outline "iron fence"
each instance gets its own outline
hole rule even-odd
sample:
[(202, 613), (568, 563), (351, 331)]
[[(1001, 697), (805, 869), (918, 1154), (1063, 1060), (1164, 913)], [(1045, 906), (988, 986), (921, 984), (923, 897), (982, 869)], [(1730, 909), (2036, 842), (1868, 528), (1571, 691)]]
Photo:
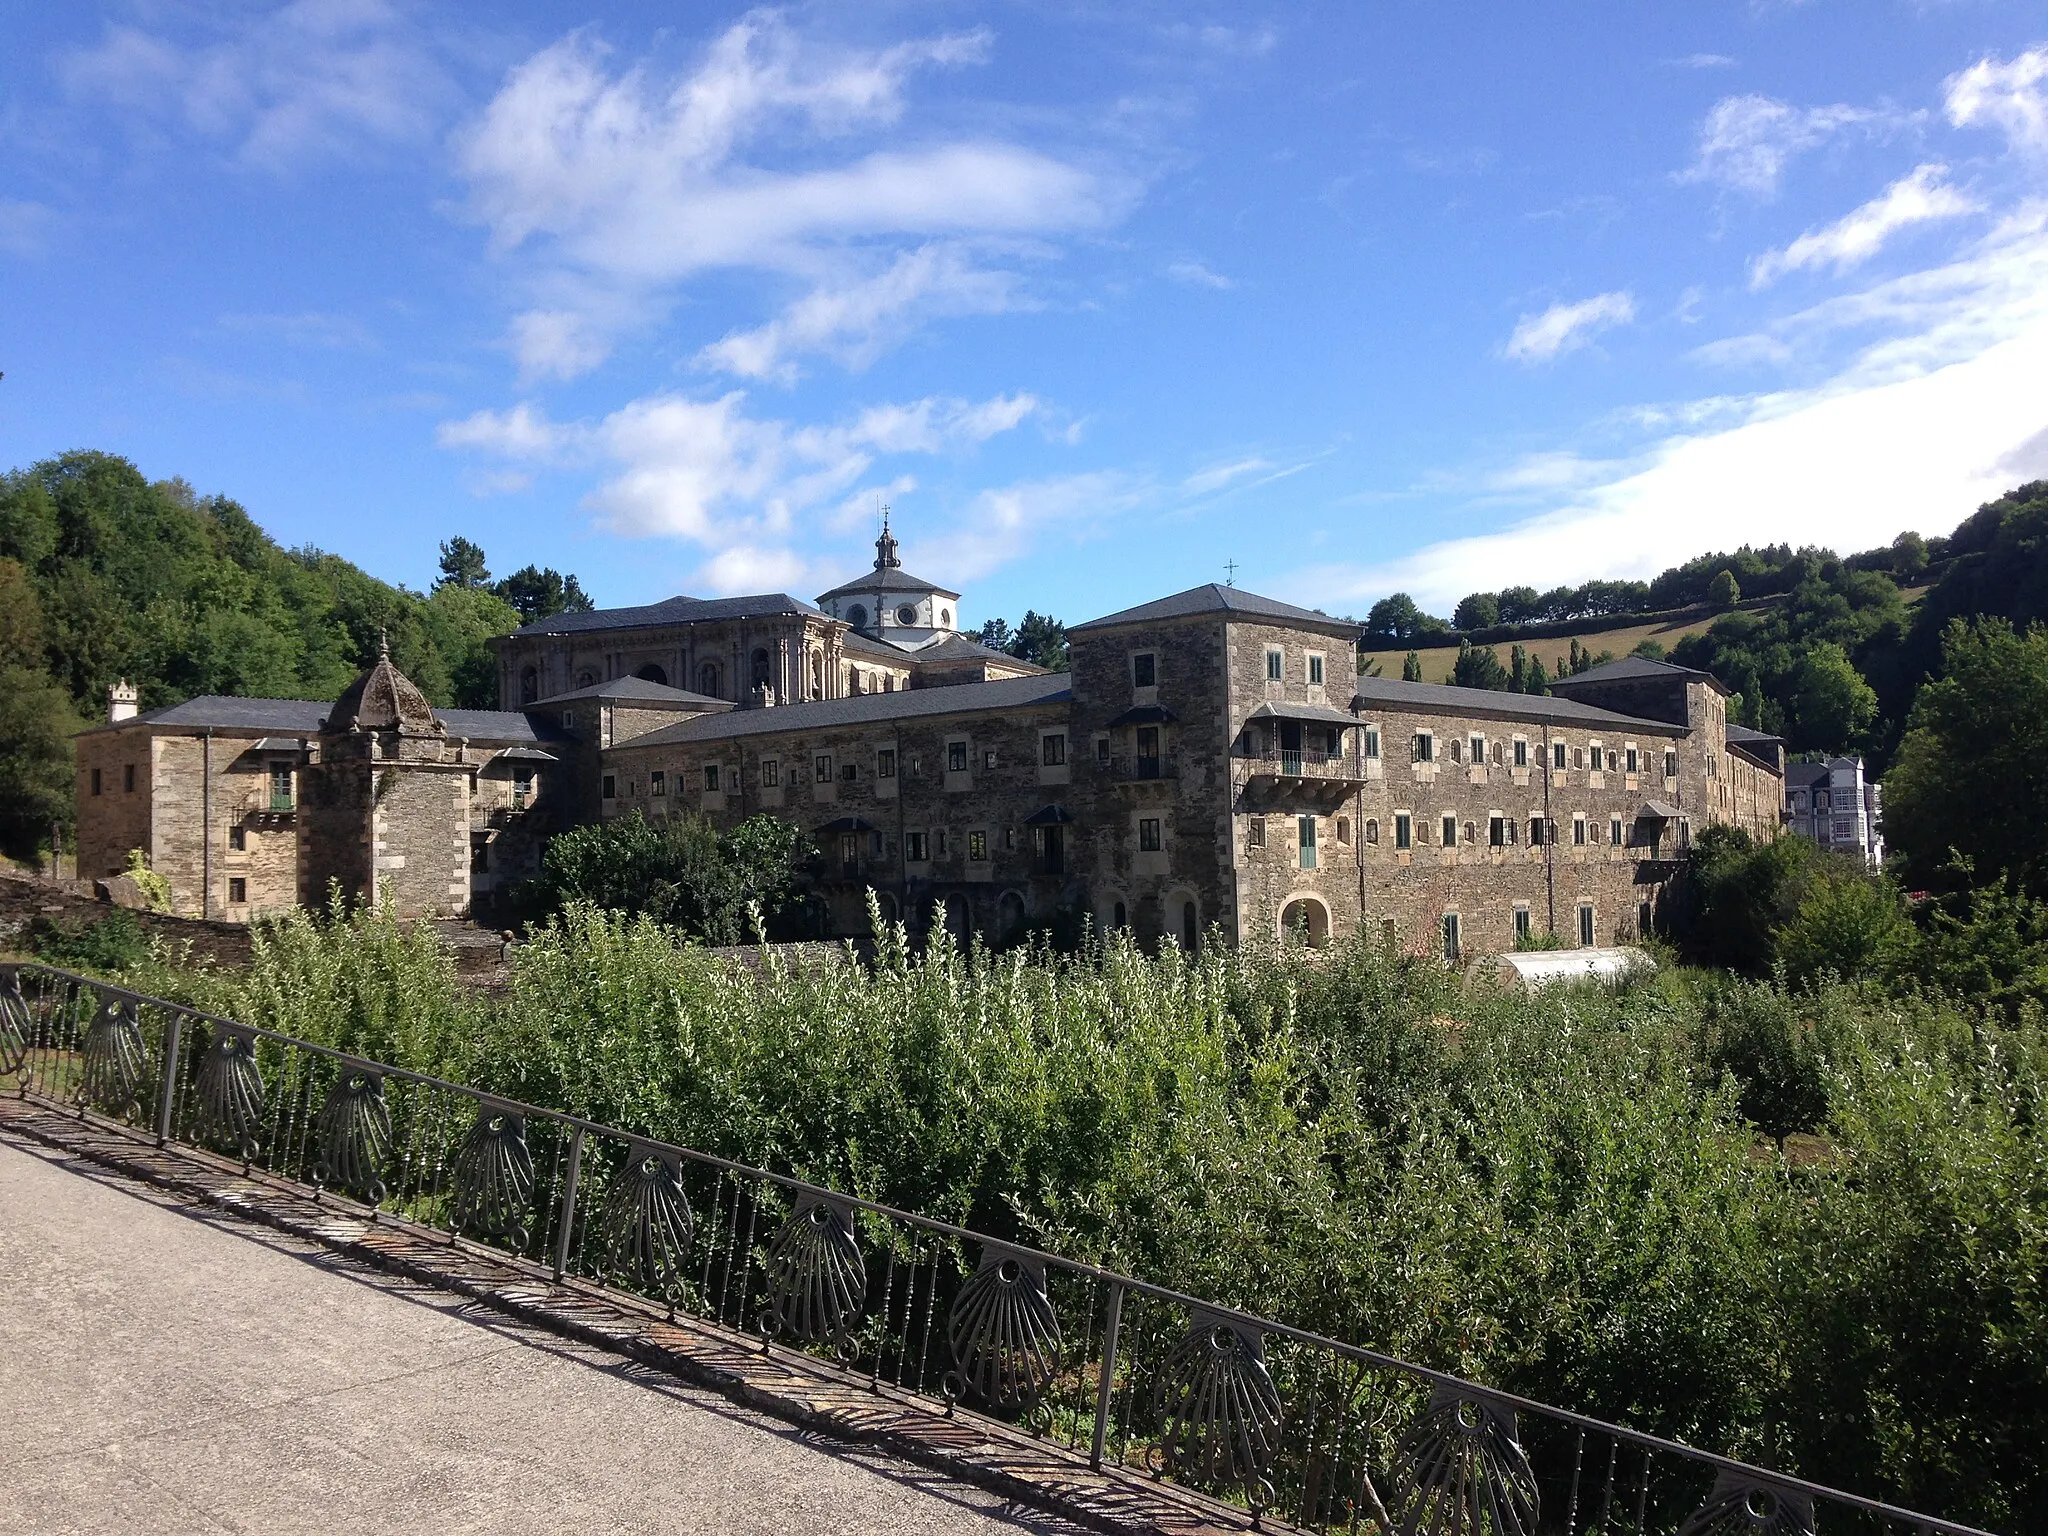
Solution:
[(1610, 1536), (1815, 1536), (1815, 1532), (1986, 1536), (1978, 1531), (1600, 1421), (1116, 1273), (732, 1161), (347, 1054), (39, 964), (0, 966), (0, 1080), (15, 1077), (20, 1096), (239, 1160), (246, 1171), (311, 1189), (320, 1200), (488, 1247), (562, 1283), (597, 1288), (835, 1362), (878, 1392), (914, 1394), (945, 1411), (989, 1416), (1062, 1448), (1090, 1466), (1167, 1480), (1296, 1529), (1410, 1536)]

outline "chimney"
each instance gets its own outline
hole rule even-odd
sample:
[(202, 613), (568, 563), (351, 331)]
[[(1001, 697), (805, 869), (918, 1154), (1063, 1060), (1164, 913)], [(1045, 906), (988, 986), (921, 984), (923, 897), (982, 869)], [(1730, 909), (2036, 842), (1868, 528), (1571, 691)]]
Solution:
[(108, 719), (110, 723), (119, 723), (133, 718), (138, 714), (139, 692), (135, 686), (124, 679), (110, 686), (108, 693), (109, 700)]

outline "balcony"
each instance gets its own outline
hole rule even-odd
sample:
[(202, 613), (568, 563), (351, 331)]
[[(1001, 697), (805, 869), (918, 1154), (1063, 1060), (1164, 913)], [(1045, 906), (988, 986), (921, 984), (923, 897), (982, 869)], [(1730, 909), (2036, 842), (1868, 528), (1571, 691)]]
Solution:
[(1169, 754), (1147, 756), (1118, 755), (1097, 761), (1105, 763), (1109, 778), (1115, 782), (1138, 782), (1158, 780), (1173, 780), (1179, 777), (1176, 756)]
[(1275, 747), (1241, 753), (1233, 762), (1246, 797), (1257, 804), (1305, 803), (1334, 807), (1367, 781), (1364, 758), (1320, 749)]

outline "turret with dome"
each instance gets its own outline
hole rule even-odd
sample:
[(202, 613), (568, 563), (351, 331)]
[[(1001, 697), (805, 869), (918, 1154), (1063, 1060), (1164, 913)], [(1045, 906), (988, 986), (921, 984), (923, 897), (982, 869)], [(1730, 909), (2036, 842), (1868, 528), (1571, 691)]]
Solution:
[(865, 635), (913, 650), (956, 634), (960, 594), (904, 572), (885, 507), (872, 570), (825, 593), (816, 599), (819, 608)]

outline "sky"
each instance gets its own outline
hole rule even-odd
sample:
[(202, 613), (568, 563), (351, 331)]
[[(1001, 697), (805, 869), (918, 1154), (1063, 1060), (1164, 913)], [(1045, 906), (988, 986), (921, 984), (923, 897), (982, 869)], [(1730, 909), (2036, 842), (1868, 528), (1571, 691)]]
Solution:
[(1443, 613), (1465, 592), (1635, 576), (1745, 541), (1871, 548), (1907, 529), (1939, 534), (2011, 486), (2048, 475), (2048, 16), (2036, 0), (1582, 0), (1581, 4), (907, 3), (819, 6), (297, 3), (10, 3), (0, 27), (0, 469), (92, 447), (239, 502), (287, 545), (316, 545), (418, 589), (434, 580), (439, 540), (470, 537), (500, 574), (530, 562), (575, 572), (602, 606), (769, 590), (810, 597), (867, 567), (885, 503), (913, 573), (963, 591), (966, 622), (1037, 609), (1073, 622), (1212, 580), (1351, 615), (1398, 588)]

